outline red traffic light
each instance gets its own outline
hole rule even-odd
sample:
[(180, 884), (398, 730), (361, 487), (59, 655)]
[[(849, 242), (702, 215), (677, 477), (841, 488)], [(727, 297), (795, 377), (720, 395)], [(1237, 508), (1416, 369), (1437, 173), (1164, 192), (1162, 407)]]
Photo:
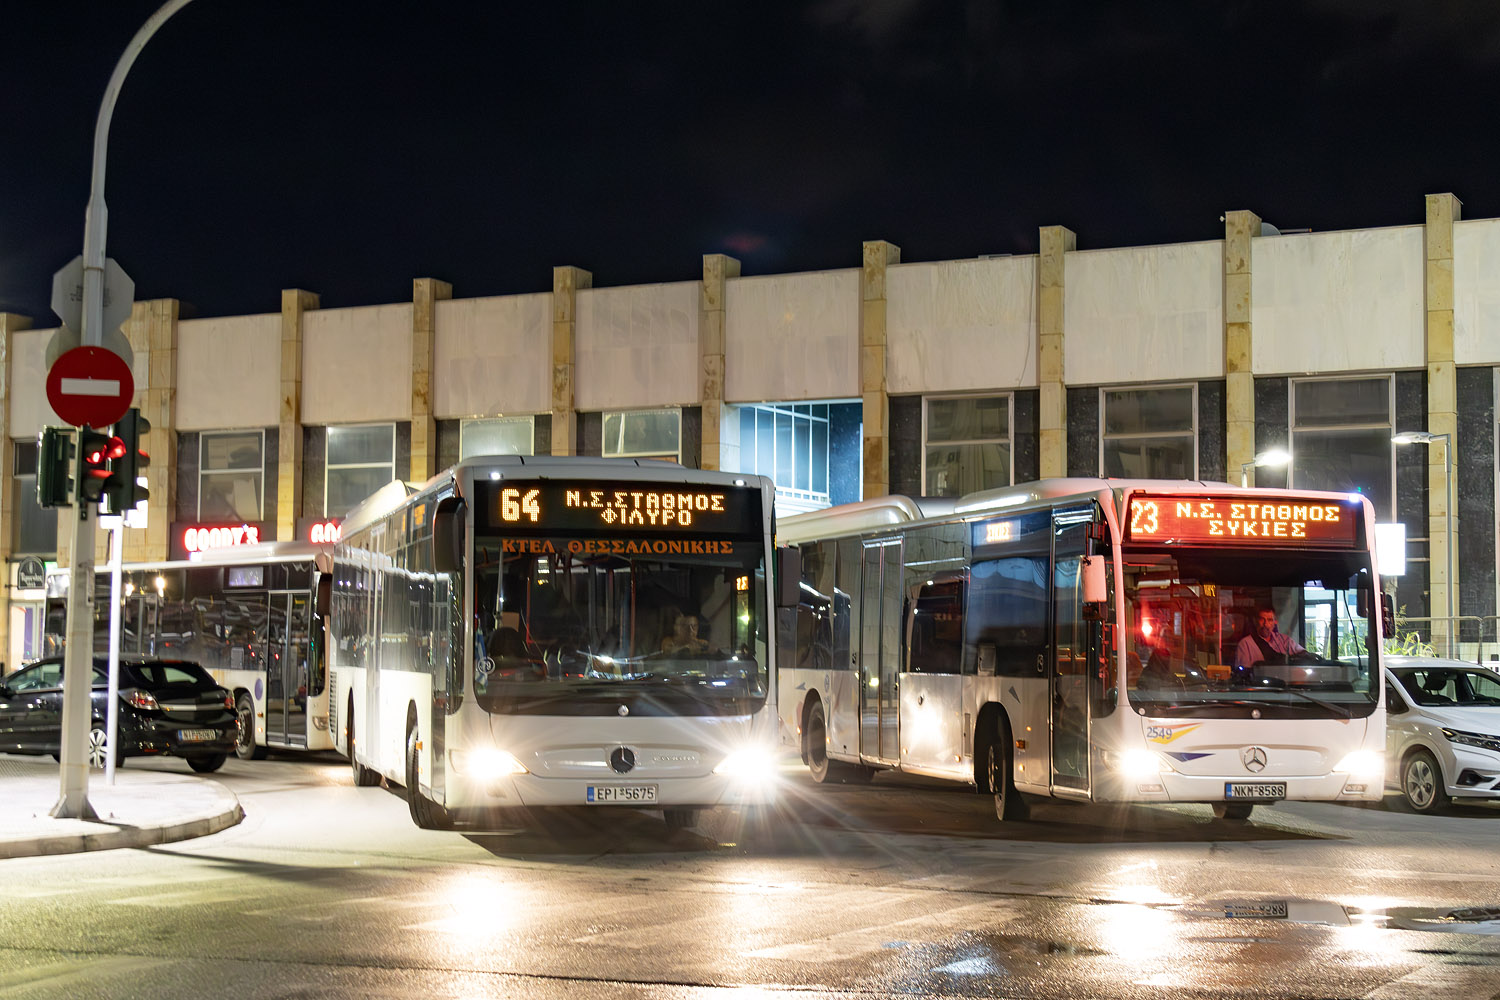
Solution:
[(91, 466), (98, 466), (106, 462), (121, 458), (129, 451), (125, 443), (119, 436), (112, 436), (95, 442), (94, 447), (87, 451), (84, 457), (87, 464)]

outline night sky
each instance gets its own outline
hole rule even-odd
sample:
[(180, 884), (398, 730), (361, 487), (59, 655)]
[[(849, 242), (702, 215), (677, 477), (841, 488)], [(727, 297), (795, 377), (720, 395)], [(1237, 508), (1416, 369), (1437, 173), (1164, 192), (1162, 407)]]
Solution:
[[(730, 252), (749, 275), (858, 266), (861, 240), (890, 239), (908, 262), (1036, 251), (1038, 226), (1074, 228), (1080, 249), (1219, 239), (1223, 211), (1249, 208), (1283, 229), (1327, 230), (1421, 223), (1423, 194), (1454, 191), (1469, 218), (1500, 217), (1500, 2), (1395, 0), (984, 3), (935, 0), (662, 3), (278, 2), (195, 0), (151, 40), (125, 83), (111, 130), (106, 191), (110, 211), (107, 250), (136, 281), (136, 298), (179, 297), (199, 316), (277, 311), (283, 287), (318, 291), (326, 308), (410, 300), (413, 277), (440, 277), (461, 297), (550, 290), (553, 265), (581, 265), (603, 286), (698, 279), (704, 252)], [(7, 10), (0, 83), (0, 307), (51, 326), (50, 275), (81, 251), (95, 116), (114, 62), (157, 2), (25, 0)]]

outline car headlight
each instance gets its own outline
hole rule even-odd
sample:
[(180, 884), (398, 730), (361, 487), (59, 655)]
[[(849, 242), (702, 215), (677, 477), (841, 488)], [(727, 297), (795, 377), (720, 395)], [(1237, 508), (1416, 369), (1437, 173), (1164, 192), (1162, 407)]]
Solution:
[(471, 750), (449, 749), (449, 759), (453, 770), (457, 774), (483, 780), (512, 775), (529, 773), (522, 763), (512, 754), (506, 751), (493, 748), (482, 748)]
[(1444, 727), (1441, 731), (1450, 742), (1500, 752), (1500, 737), (1487, 734), (1456, 730)]
[(722, 762), (712, 770), (714, 774), (730, 776), (744, 783), (759, 784), (772, 782), (777, 777), (778, 769), (774, 756), (766, 750), (758, 748), (743, 748), (729, 753)]
[(1130, 779), (1149, 779), (1172, 769), (1158, 753), (1143, 749), (1131, 749), (1123, 751), (1104, 751), (1103, 756), (1105, 765)]
[(1352, 776), (1373, 779), (1381, 777), (1384, 773), (1385, 763), (1383, 754), (1373, 750), (1363, 749), (1350, 752), (1340, 759), (1334, 767), (1334, 771), (1348, 774)]

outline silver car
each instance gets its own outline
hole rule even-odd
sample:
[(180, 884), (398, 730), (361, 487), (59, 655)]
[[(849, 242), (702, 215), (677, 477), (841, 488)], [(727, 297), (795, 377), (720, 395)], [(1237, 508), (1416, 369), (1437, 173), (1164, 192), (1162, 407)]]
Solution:
[(1387, 787), (1400, 790), (1405, 805), (1415, 813), (1432, 813), (1444, 808), (1455, 798), (1500, 800), (1500, 673), (1467, 662), (1427, 657), (1389, 656), (1385, 658), (1387, 717)]

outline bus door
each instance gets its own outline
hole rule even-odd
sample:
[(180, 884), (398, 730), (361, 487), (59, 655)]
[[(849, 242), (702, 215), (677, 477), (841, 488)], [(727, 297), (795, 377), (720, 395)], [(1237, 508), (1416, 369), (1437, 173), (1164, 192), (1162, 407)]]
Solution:
[(1089, 670), (1094, 661), (1090, 647), (1093, 630), (1083, 616), (1081, 558), (1086, 554), (1089, 526), (1093, 520), (1092, 507), (1086, 509), (1054, 512), (1053, 533), (1051, 688), (1052, 713), (1051, 732), (1051, 777), (1054, 788), (1089, 791)]
[(267, 744), (305, 747), (307, 743), (308, 658), (310, 654), (310, 597), (308, 591), (273, 591), (268, 594), (269, 609), (265, 655), (267, 693), (265, 718)]
[(901, 538), (893, 538), (864, 544), (860, 620), (859, 663), (861, 720), (860, 753), (863, 758), (892, 762), (899, 761), (898, 727), (901, 615)]

